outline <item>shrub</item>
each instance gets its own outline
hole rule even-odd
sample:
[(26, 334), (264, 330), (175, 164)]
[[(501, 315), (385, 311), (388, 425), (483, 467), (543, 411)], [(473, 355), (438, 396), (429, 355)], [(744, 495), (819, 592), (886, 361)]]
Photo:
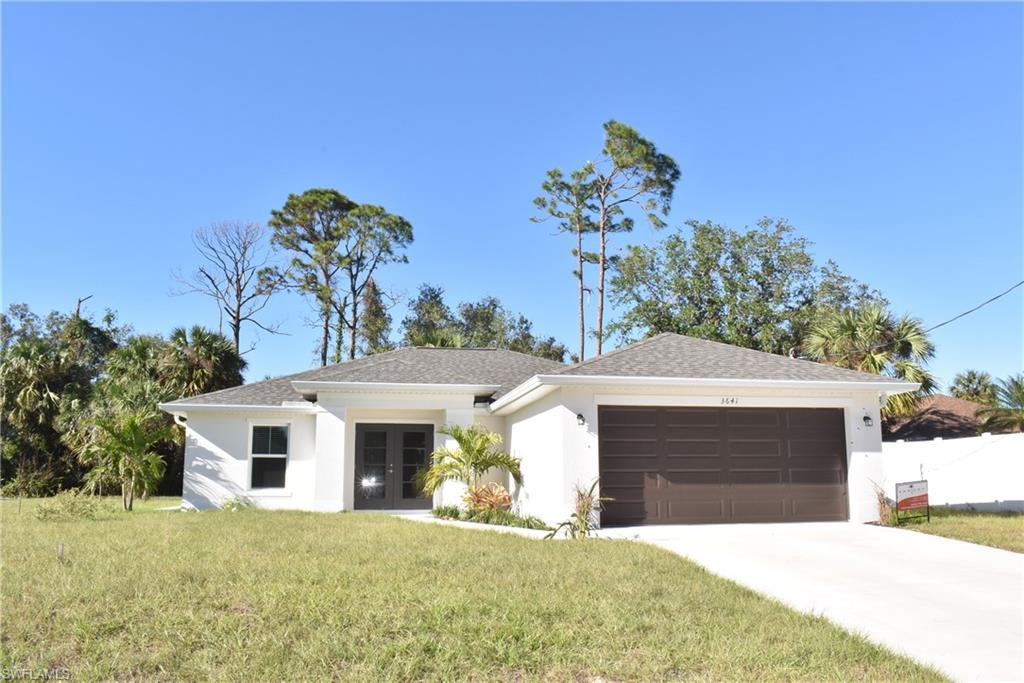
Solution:
[(583, 539), (591, 535), (596, 526), (596, 513), (603, 509), (603, 503), (611, 499), (598, 496), (596, 491), (600, 480), (595, 480), (588, 490), (584, 490), (577, 484), (575, 491), (575, 502), (574, 511), (568, 520), (564, 521), (552, 530), (546, 538), (554, 538), (560, 531), (564, 531), (567, 537)]
[(896, 509), (881, 487), (875, 485), (876, 494), (879, 518), (879, 523), (883, 526), (898, 526), (898, 519)]
[(530, 529), (545, 530), (551, 529), (541, 519), (531, 516), (521, 516), (508, 509), (494, 508), (473, 511), (463, 510), (456, 506), (449, 505), (436, 507), (431, 511), (435, 517), (448, 520), (465, 521), (484, 524), (488, 524)]
[(551, 529), (541, 520), (532, 516), (521, 516), (510, 510), (494, 508), (475, 512), (468, 512), (462, 517), (466, 521), (511, 527), (544, 530)]
[(473, 513), (491, 510), (508, 510), (512, 505), (512, 499), (505, 487), (497, 483), (488, 483), (490, 484), (473, 486), (469, 488), (464, 498), (468, 510)]
[(24, 466), (19, 466), (14, 473), (13, 477), (6, 479), (3, 483), (0, 492), (5, 497), (23, 496), (28, 497), (39, 497), (47, 495), (56, 488), (56, 483), (52, 474), (44, 469), (34, 469)]
[(83, 494), (76, 490), (66, 490), (58, 493), (52, 497), (40, 502), (35, 511), (36, 518), (43, 521), (68, 521), (80, 519), (94, 519), (103, 508), (102, 502), (90, 495)]
[(452, 505), (444, 505), (433, 508), (432, 513), (435, 517), (442, 519), (453, 519), (457, 520), (460, 519), (462, 512), (458, 506)]
[(237, 512), (252, 509), (254, 506), (250, 501), (244, 498), (238, 497), (236, 498), (228, 498), (222, 501), (220, 505), (220, 510), (231, 512)]

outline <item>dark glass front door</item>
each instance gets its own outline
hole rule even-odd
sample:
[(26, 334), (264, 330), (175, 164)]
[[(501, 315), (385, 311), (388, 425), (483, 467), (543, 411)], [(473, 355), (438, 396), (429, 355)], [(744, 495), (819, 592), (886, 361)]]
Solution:
[(432, 503), (431, 498), (422, 496), (414, 482), (417, 472), (427, 467), (433, 448), (433, 425), (356, 424), (355, 493), (355, 509), (429, 509)]

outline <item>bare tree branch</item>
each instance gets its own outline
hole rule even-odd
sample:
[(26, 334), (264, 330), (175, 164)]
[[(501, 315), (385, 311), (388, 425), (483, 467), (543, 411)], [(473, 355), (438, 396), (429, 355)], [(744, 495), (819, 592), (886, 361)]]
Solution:
[(232, 333), (235, 349), (240, 352), (241, 330), (243, 324), (248, 322), (271, 334), (281, 334), (278, 324), (269, 324), (258, 321), (255, 316), (266, 307), (271, 296), (284, 286), (282, 279), (263, 276), (270, 263), (270, 252), (266, 245), (268, 231), (261, 224), (229, 221), (198, 228), (193, 235), (193, 244), (204, 261), (190, 276), (184, 276), (179, 270), (171, 274), (179, 286), (171, 294), (178, 295), (197, 293), (215, 300), (222, 321), (226, 318)]

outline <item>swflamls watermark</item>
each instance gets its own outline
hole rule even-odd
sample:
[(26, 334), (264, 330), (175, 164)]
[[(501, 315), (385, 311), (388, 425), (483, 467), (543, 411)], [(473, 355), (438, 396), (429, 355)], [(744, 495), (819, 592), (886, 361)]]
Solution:
[(13, 666), (15, 667), (0, 667), (0, 681), (40, 681), (71, 680), (73, 676), (70, 669), (62, 666), (58, 666), (47, 668), (37, 668)]

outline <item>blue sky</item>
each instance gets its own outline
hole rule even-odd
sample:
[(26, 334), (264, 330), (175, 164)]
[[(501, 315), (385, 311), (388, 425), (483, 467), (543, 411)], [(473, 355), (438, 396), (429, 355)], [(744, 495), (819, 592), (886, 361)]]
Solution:
[[(423, 281), (444, 285), (453, 303), (490, 294), (534, 320), (536, 330), (574, 344), (575, 303), (568, 241), (529, 221), (534, 196), (547, 168), (576, 166), (600, 150), (602, 122), (613, 117), (631, 124), (673, 156), (683, 170), (669, 224), (699, 217), (743, 228), (765, 215), (787, 218), (814, 243), (814, 253), (885, 292), (897, 312), (909, 312), (933, 326), (1023, 278), (1022, 6), (1018, 4), (561, 4), (9, 4), (2, 6), (2, 155), (3, 303), (28, 302), (34, 310), (69, 309), (77, 297), (92, 293), (91, 311), (113, 308), (139, 331), (165, 333), (180, 324), (216, 324), (216, 309), (201, 296), (170, 298), (171, 270), (197, 264), (189, 237), (195, 227), (225, 218), (264, 221), (289, 193), (324, 185), (406, 216), (416, 228), (408, 265), (388, 267), (379, 280), (411, 295)], [(938, 348), (932, 368), (944, 380), (970, 366), (1001, 376), (1022, 370), (1024, 295), (1021, 290), (933, 335)], [(250, 359), (250, 380), (312, 366), (317, 333), (303, 324), (310, 311), (302, 299), (286, 295), (267, 311), (291, 336), (262, 338)], [(644, 227), (612, 246), (658, 238)]]

